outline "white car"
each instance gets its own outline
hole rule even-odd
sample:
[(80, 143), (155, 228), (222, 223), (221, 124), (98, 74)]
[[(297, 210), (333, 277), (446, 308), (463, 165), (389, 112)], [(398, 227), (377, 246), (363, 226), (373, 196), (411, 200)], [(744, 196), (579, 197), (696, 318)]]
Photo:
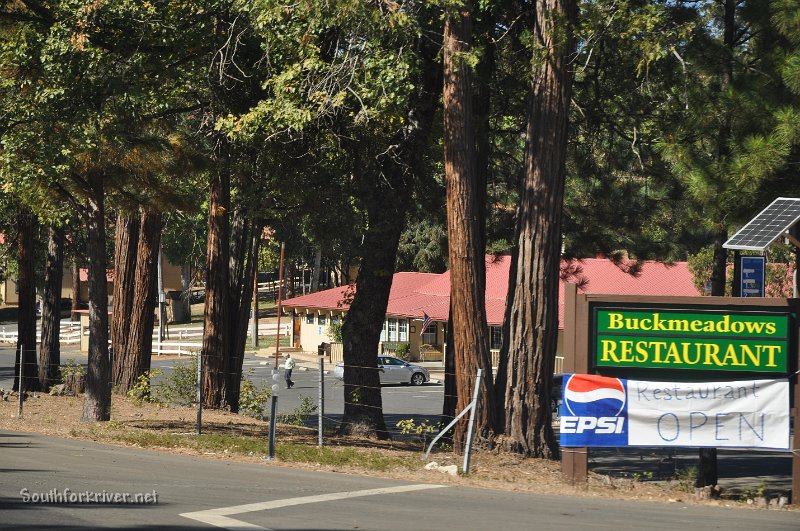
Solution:
[[(378, 356), (377, 363), (381, 384), (401, 384), (422, 385), (430, 380), (429, 372), (426, 368), (421, 366), (412, 364), (398, 358), (391, 356)], [(333, 376), (343, 381), (344, 377), (344, 362), (338, 362), (333, 372)]]

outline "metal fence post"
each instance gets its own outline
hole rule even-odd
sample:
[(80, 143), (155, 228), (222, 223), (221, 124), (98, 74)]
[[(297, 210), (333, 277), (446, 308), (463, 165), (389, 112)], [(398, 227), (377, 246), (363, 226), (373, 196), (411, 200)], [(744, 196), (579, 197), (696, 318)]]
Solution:
[(196, 360), (197, 358), (197, 408), (196, 431), (196, 435), (201, 435), (202, 427), (202, 353), (202, 349), (197, 352)]
[(324, 405), (324, 370), (325, 342), (318, 347), (319, 375), (318, 404), (318, 446), (323, 447), (323, 427)]
[(469, 418), (465, 453), (463, 465), (463, 473), (469, 473), (470, 458), (473, 435), (474, 420), (478, 404), (480, 385), (482, 374), (482, 369), (478, 368), (475, 383), (474, 393), (472, 402), (473, 406)]
[(279, 376), (279, 371), (276, 367), (272, 373), (272, 381), (273, 379), (271, 402), (268, 449), (268, 459), (271, 460), (275, 458), (276, 429), (278, 396), (280, 374)]

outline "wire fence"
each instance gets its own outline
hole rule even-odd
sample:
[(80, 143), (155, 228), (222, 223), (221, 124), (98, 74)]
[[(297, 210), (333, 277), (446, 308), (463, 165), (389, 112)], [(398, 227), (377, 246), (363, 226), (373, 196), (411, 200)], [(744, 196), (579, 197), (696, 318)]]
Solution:
[[(230, 399), (231, 386), (238, 382), (239, 414), (266, 422), (270, 420), (270, 401), (275, 394), (280, 406), (276, 416), (279, 422), (297, 427), (316, 428), (323, 439), (335, 438), (347, 423), (344, 417), (346, 409), (358, 410), (360, 416), (384, 421), (386, 431), (380, 434), (396, 441), (419, 443), (431, 440), (441, 426), (454, 417), (441, 415), (442, 403), (446, 395), (440, 382), (432, 383), (430, 374), (425, 375), (425, 385), (413, 385), (411, 370), (403, 383), (408, 385), (379, 383), (384, 369), (374, 366), (347, 366), (344, 370), (376, 371), (375, 384), (353, 386), (351, 392), (345, 393), (345, 383), (331, 373), (332, 366), (320, 359), (317, 363), (303, 361), (293, 370), (292, 379), (302, 381), (301, 392), (296, 385), (289, 391), (284, 366), (286, 356), (281, 356), (278, 370), (274, 371), (274, 358), (245, 358), (241, 372), (214, 367), (227, 361), (208, 357), (197, 351), (178, 359), (160, 360), (154, 356), (151, 360), (151, 368), (135, 380), (126, 394), (125, 399), (138, 405), (152, 404), (174, 408), (198, 408), (198, 353), (201, 360), (204, 403), (209, 403), (216, 390), (222, 397), (223, 404)], [(44, 393), (38, 379), (39, 369), (38, 350), (25, 349), (23, 359), (17, 363), (15, 359), (19, 351), (13, 348), (0, 348), (0, 389), (19, 389), (19, 373), (22, 366), (22, 388), (25, 393)], [(56, 382), (48, 391), (52, 394), (84, 394), (88, 369), (86, 358), (75, 352), (62, 353)], [(114, 373), (114, 360), (112, 351), (108, 359), (110, 378)], [(367, 394), (380, 396), (380, 406), (368, 400)], [(216, 382), (215, 390), (208, 389), (209, 383)], [(196, 431), (203, 431), (207, 426), (199, 424)], [(112, 401), (119, 399), (120, 394), (113, 394)], [(108, 385), (113, 388), (114, 382), (109, 380)], [(444, 373), (437, 373), (438, 378), (444, 377)]]

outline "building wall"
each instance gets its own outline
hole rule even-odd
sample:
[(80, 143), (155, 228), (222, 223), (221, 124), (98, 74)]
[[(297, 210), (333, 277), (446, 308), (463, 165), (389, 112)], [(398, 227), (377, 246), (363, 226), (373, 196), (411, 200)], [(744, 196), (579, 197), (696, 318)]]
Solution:
[[(181, 275), (182, 267), (170, 263), (165, 261), (162, 269), (162, 273), (165, 292), (176, 291), (182, 291), (182, 286)], [(0, 291), (2, 298), (1, 305), (18, 305), (19, 299), (16, 290), (16, 279), (7, 278), (2, 284)], [(65, 267), (63, 275), (61, 294), (61, 298), (68, 299), (72, 298), (73, 280), (70, 268)], [(79, 298), (81, 302), (88, 302), (88, 281), (81, 282)], [(109, 296), (113, 295), (113, 282), (108, 282), (107, 287)]]
[[(316, 352), (318, 345), (324, 342), (329, 343), (333, 341), (330, 335), (330, 326), (332, 318), (342, 319), (342, 312), (338, 311), (324, 310), (301, 308), (293, 308), (294, 312), (300, 316), (300, 348), (306, 352)], [(324, 324), (320, 321), (324, 318)], [(309, 317), (312, 322), (308, 323)], [(293, 336), (292, 341), (296, 339)]]

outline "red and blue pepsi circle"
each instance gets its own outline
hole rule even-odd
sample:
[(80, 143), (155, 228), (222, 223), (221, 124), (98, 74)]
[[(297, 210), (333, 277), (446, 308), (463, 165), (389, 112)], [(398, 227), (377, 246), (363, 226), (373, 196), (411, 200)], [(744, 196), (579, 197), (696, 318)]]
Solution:
[(624, 381), (618, 378), (579, 374), (569, 375), (563, 388), (561, 417), (560, 422), (561, 442), (562, 446), (627, 446), (627, 389)]

